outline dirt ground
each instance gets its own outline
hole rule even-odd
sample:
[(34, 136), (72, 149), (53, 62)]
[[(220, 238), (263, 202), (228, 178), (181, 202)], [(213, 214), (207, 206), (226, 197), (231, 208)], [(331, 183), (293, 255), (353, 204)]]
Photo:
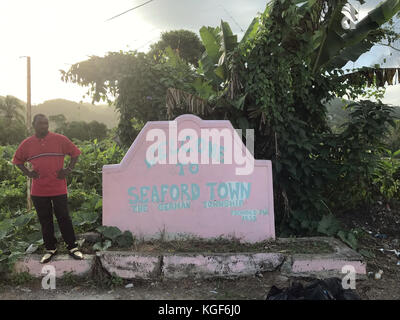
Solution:
[[(175, 281), (132, 281), (110, 278), (106, 281), (98, 282), (92, 277), (81, 279), (74, 277), (69, 277), (56, 281), (56, 289), (42, 290), (41, 279), (33, 279), (12, 284), (8, 283), (0, 283), (0, 300), (265, 300), (270, 288), (274, 285), (280, 288), (288, 288), (293, 281), (300, 281), (305, 284), (312, 280), (288, 278), (283, 276), (278, 272), (267, 272), (256, 276), (243, 278), (202, 280), (190, 279)], [(349, 228), (358, 231), (359, 249), (364, 254), (367, 264), (368, 279), (364, 280), (357, 280), (355, 290), (362, 300), (400, 300), (400, 258), (392, 250), (400, 251), (400, 211), (383, 205), (377, 205), (368, 212), (362, 210), (341, 215), (338, 220)], [(380, 279), (375, 279), (375, 273), (383, 271)]]
[[(338, 217), (343, 226), (356, 231), (358, 235), (358, 251), (363, 254), (367, 265), (368, 279), (360, 282), (357, 288), (357, 292), (366, 299), (375, 300), (400, 300), (400, 204), (390, 206), (382, 203), (378, 203), (370, 208), (344, 213)], [(379, 280), (375, 280), (375, 274), (380, 271), (383, 271)]]
[(86, 280), (78, 284), (77, 278), (75, 283), (69, 283), (57, 282), (55, 290), (45, 290), (41, 288), (41, 281), (35, 280), (26, 285), (14, 286), (6, 286), (0, 290), (0, 299), (83, 299), (90, 300), (95, 299), (106, 300), (113, 299), (124, 300), (128, 299), (137, 300), (242, 300), (256, 300), (265, 299), (267, 292), (273, 279), (277, 278), (283, 284), (287, 282), (287, 279), (276, 274), (268, 274), (263, 276), (253, 277), (252, 278), (201, 280), (188, 279), (176, 281), (124, 281), (124, 283), (109, 287), (100, 288), (90, 281)]
[[(149, 281), (125, 281), (114, 286), (106, 287), (97, 286), (92, 281), (85, 279), (77, 279), (67, 281), (57, 280), (55, 289), (42, 289), (41, 280), (37, 279), (21, 285), (5, 285), (0, 288), (0, 300), (264, 300), (272, 285), (282, 288), (288, 287), (292, 281), (300, 281), (305, 285), (311, 280), (290, 279), (281, 275), (277, 272), (269, 272), (258, 276), (234, 279), (224, 279), (202, 280), (187, 279), (178, 281), (153, 282)], [(356, 291), (362, 300), (396, 300), (400, 299), (399, 277), (389, 277), (384, 273), (379, 281), (372, 278), (356, 282)]]

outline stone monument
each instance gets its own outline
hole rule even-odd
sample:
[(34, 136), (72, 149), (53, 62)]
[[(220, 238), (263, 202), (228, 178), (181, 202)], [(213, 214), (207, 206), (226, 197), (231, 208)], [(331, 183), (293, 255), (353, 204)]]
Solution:
[(187, 114), (178, 117), (173, 121), (160, 121), (148, 122), (141, 131), (122, 160), (120, 164), (104, 165), (103, 170), (103, 225), (118, 227), (121, 231), (130, 230), (137, 238), (146, 240), (161, 238), (168, 240), (191, 237), (206, 239), (223, 238), (236, 238), (243, 242), (256, 242), (275, 238), (272, 172), (271, 160), (256, 160), (228, 120), (203, 120), (196, 116)]

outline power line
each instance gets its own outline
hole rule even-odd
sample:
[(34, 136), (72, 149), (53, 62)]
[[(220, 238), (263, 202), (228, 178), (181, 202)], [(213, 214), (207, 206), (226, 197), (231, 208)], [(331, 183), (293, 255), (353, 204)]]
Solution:
[(222, 6), (222, 8), (233, 21), (239, 28), (243, 33), (245, 31), (242, 28), (233, 17), (220, 3), (218, 4), (221, 8)]
[(133, 50), (138, 50), (142, 48), (152, 42), (156, 39), (160, 37), (158, 36), (156, 37), (155, 37), (143, 44), (138, 47), (137, 47)]
[(142, 4), (128, 10), (110, 18), (107, 20), (106, 21), (106, 22), (118, 17), (126, 13), (136, 9), (145, 5), (155, 0), (150, 0)]

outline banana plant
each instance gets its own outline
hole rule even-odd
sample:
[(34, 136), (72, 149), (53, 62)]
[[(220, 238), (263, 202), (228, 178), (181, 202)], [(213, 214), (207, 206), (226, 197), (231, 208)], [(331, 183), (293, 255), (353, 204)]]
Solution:
[[(357, 23), (350, 29), (344, 31), (343, 24), (343, 8), (348, 5), (346, 0), (339, 0), (331, 9), (331, 17), (326, 25), (322, 29), (322, 35), (321, 40), (317, 48), (317, 52), (312, 63), (314, 73), (321, 72), (321, 68), (326, 70), (330, 70), (336, 68), (342, 68), (348, 61), (356, 61), (361, 55), (369, 50), (375, 43), (372, 38), (373, 32), (380, 28), (383, 24), (389, 21), (400, 9), (400, 0), (387, 0), (383, 2), (373, 10), (369, 12), (367, 16)], [(362, 3), (365, 1), (358, 1)]]
[(0, 100), (0, 116), (2, 116), (9, 121), (15, 120), (20, 123), (24, 123), (24, 116), (22, 115), (25, 109), (24, 105), (16, 98), (12, 96), (9, 95), (4, 98)]
[(200, 30), (200, 36), (204, 46), (205, 46), (205, 50), (199, 64), (200, 67), (199, 72), (204, 74), (206, 78), (211, 79), (215, 87), (218, 87), (229, 79), (228, 57), (241, 45), (254, 38), (256, 34), (259, 24), (259, 18), (255, 17), (249, 26), (240, 42), (237, 39), (237, 35), (234, 35), (230, 26), (228, 23), (222, 20), (220, 26), (215, 28), (203, 26)]

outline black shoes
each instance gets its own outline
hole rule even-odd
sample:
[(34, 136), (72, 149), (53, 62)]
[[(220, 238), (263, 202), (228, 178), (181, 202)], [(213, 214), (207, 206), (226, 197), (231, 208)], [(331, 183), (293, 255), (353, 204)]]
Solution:
[[(41, 259), (40, 262), (42, 264), (48, 263), (53, 257), (53, 256), (57, 254), (57, 249), (53, 250), (46, 250), (46, 252)], [(84, 258), (83, 254), (82, 253), (77, 247), (74, 248), (68, 251), (70, 256), (77, 260), (83, 260)]]
[(53, 250), (47, 250), (47, 251), (41, 259), (40, 262), (42, 264), (44, 264), (50, 261), (55, 254), (56, 256), (57, 250), (57, 249)]
[(70, 250), (69, 251), (69, 255), (75, 259), (78, 260), (83, 260), (84, 258), (83, 254), (82, 253), (78, 248), (79, 247), (76, 247)]

